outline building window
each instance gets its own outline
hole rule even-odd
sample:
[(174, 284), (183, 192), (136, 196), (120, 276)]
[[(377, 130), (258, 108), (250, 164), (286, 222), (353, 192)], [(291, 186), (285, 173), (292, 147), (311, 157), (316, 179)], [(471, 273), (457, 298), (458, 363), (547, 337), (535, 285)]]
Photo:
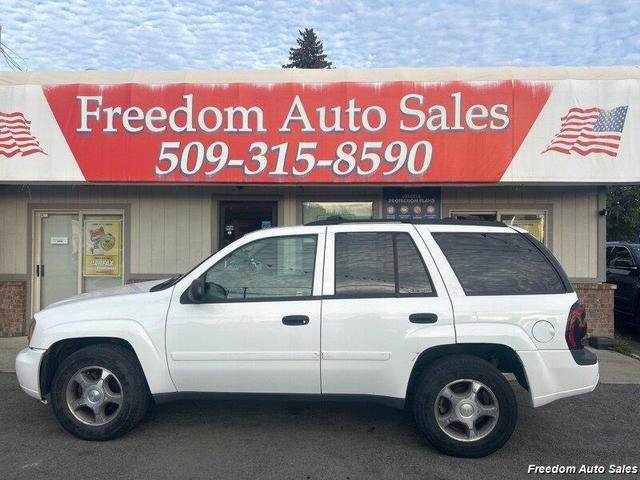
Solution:
[(325, 220), (330, 217), (334, 216), (338, 216), (349, 219), (373, 219), (373, 201), (360, 201), (328, 202), (322, 201), (316, 202), (310, 201), (306, 201), (302, 203), (302, 216), (303, 224), (320, 220)]
[(454, 210), (450, 211), (450, 216), (456, 218), (467, 218), (482, 220), (488, 220), (501, 221), (508, 225), (525, 229), (535, 238), (546, 245), (546, 235), (547, 211), (536, 211), (513, 209), (501, 209), (499, 210)]
[(545, 219), (546, 215), (545, 213), (525, 213), (499, 212), (500, 220), (508, 225), (522, 228), (526, 230), (535, 238), (542, 243), (546, 245), (545, 227), (546, 223)]

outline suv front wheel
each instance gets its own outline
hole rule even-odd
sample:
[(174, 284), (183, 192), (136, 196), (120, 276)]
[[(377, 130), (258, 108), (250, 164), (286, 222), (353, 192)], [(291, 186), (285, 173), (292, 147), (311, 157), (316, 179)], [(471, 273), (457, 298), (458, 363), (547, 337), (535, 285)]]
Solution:
[(88, 440), (108, 440), (121, 436), (132, 428), (142, 419), (149, 405), (149, 394), (142, 370), (134, 354), (126, 348), (113, 344), (96, 344), (81, 349), (71, 354), (62, 361), (57, 369), (52, 382), (51, 395), (51, 402), (55, 415), (64, 428), (77, 437)]
[(515, 427), (517, 416), (517, 403), (512, 389), (505, 377), (494, 366), (482, 359), (472, 356), (458, 355), (439, 359), (425, 369), (417, 383), (413, 403), (413, 410), (417, 425), (433, 446), (444, 453), (454, 456), (476, 458), (488, 455), (500, 448), (508, 441)]

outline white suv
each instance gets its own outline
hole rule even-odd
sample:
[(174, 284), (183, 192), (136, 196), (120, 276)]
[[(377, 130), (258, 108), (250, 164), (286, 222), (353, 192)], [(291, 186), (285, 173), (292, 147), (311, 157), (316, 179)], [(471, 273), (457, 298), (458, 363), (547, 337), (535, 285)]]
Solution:
[(545, 247), (524, 231), (500, 223), (451, 220), (417, 223), (330, 220), (302, 226), (260, 230), (247, 235), (213, 255), (187, 273), (162, 282), (141, 283), (61, 301), (36, 314), (29, 345), (15, 360), (20, 387), (32, 397), (50, 402), (61, 425), (76, 436), (91, 440), (112, 439), (127, 432), (142, 418), (150, 402), (204, 395), (231, 397), (255, 394), (295, 399), (364, 399), (412, 409), (419, 429), (437, 449), (454, 456), (480, 457), (499, 449), (511, 436), (518, 416), (515, 396), (503, 373), (510, 372), (529, 393), (534, 408), (561, 398), (593, 391), (599, 379), (597, 358), (581, 344), (586, 334), (585, 312), (561, 267)]

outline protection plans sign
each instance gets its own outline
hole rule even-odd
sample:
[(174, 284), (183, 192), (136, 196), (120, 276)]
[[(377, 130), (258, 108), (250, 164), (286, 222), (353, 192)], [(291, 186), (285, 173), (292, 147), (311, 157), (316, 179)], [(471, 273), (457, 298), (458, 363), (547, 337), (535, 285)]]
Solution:
[(524, 81), (511, 80), (486, 82), (275, 83), (191, 84), (131, 84), (101, 85), (83, 84), (0, 86), (0, 181), (30, 181), (172, 183), (336, 184), (341, 183), (405, 184), (568, 182), (640, 182), (638, 141), (640, 87), (637, 80)]

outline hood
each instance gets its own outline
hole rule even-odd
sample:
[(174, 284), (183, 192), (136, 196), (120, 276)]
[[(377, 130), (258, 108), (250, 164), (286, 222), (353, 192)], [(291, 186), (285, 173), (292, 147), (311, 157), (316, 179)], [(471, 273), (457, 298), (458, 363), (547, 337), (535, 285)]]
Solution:
[(155, 280), (129, 284), (121, 286), (78, 295), (51, 304), (41, 311), (45, 311), (56, 307), (98, 298), (116, 297), (118, 296), (136, 294), (149, 292), (152, 287), (168, 279), (161, 279), (159, 280)]

